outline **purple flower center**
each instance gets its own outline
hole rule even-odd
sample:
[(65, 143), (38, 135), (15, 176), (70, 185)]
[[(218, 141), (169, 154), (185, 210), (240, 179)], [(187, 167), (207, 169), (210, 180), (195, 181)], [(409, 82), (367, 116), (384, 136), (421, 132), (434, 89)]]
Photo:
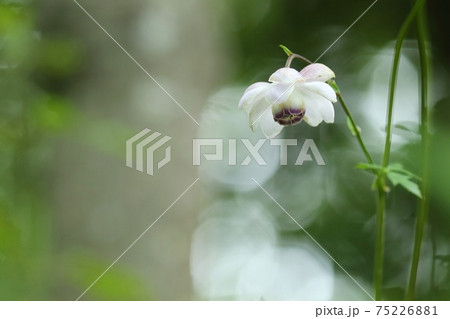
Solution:
[(305, 114), (305, 110), (302, 108), (283, 108), (283, 109), (273, 115), (274, 120), (280, 124), (285, 126), (297, 124), (301, 122)]

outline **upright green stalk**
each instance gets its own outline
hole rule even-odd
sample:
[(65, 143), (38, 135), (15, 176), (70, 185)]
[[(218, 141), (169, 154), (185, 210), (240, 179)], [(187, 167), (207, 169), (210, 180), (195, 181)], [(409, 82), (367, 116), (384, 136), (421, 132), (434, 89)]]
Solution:
[(409, 281), (406, 293), (406, 300), (413, 300), (416, 283), (417, 274), (425, 225), (428, 213), (428, 184), (429, 178), (428, 174), (429, 152), (429, 132), (428, 127), (429, 123), (428, 102), (428, 91), (430, 68), (426, 45), (427, 39), (427, 33), (424, 10), (421, 10), (417, 16), (417, 21), (418, 43), (420, 62), (421, 84), (421, 124), (420, 128), (422, 140), (422, 152), (423, 156), (422, 163), (422, 197), (417, 218), (416, 225), (415, 237), (411, 267)]
[(426, 0), (417, 0), (413, 8), (405, 21), (402, 26), (397, 39), (395, 46), (395, 50), (390, 82), (389, 89), (388, 111), (387, 118), (386, 136), (385, 145), (382, 166), (387, 167), (389, 163), (391, 143), (391, 138), (393, 107), (394, 102), (395, 90), (397, 79), (398, 71), (401, 49), (404, 39), (417, 13), (422, 10), (423, 7)]
[[(375, 294), (375, 298), (377, 301), (381, 300), (382, 291), (381, 289), (382, 285), (383, 271), (383, 266), (384, 256), (383, 252), (384, 240), (384, 214), (386, 203), (386, 191), (379, 186), (378, 189), (377, 217), (377, 239), (375, 250), (375, 257), (374, 276)], [(381, 182), (379, 179), (377, 182)]]
[(375, 256), (375, 270), (374, 279), (376, 300), (381, 300), (381, 291), (383, 275), (384, 239), (384, 221), (386, 205), (386, 196), (385, 192), (386, 186), (386, 181), (385, 170), (389, 164), (392, 135), (392, 128), (393, 108), (398, 71), (401, 50), (403, 42), (412, 23), (416, 15), (424, 6), (425, 0), (417, 0), (414, 6), (402, 26), (398, 35), (396, 43), (389, 87), (389, 93), (387, 117), (386, 135), (384, 151), (382, 163), (383, 170), (381, 170), (377, 183), (379, 192), (377, 219), (377, 240)]

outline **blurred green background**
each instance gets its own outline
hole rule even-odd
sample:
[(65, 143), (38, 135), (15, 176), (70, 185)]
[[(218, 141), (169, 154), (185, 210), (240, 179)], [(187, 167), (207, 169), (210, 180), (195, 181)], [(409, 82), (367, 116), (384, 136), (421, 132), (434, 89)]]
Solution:
[[(247, 116), (236, 107), (246, 87), (256, 81), (266, 81), (272, 72), (283, 66), (286, 57), (277, 45), (282, 44), (314, 61), (373, 1), (289, 0), (142, 0), (99, 2), (80, 0), (80, 4), (200, 122), (198, 126), (71, 0), (1, 0), (0, 11), (0, 300), (75, 300), (198, 176), (201, 180), (131, 249), (85, 294), (82, 300), (195, 300), (199, 299), (256, 300), (368, 300), (368, 296), (337, 267), (250, 178), (254, 178), (371, 294), (375, 232), (375, 193), (371, 190), (372, 176), (354, 167), (365, 159), (347, 129), (343, 110), (335, 103), (336, 123), (312, 128), (304, 124), (284, 129), (283, 138), (314, 139), (327, 165), (293, 165), (299, 149), (288, 157), (289, 165), (280, 167), (274, 149), (263, 148), (268, 166), (228, 167), (224, 161), (192, 167), (192, 139), (196, 137), (257, 140), (263, 135), (249, 131)], [(372, 153), (379, 160), (382, 147), (389, 74), (395, 37), (411, 6), (411, 1), (380, 1), (320, 59), (336, 72), (336, 79)], [(431, 208), (421, 259), (417, 291), (417, 299), (449, 300), (450, 296), (450, 149), (449, 48), (447, 15), (449, 2), (429, 1), (427, 12), (431, 37), (430, 48), (433, 62), (432, 95)], [(388, 197), (384, 291), (385, 300), (402, 299), (410, 265), (417, 198), (401, 189), (394, 188)], [(418, 131), (418, 60), (417, 47), (413, 31), (403, 48), (396, 101), (393, 158), (418, 175), (421, 158)], [(152, 177), (125, 167), (125, 141), (145, 127), (172, 136), (172, 161)], [(297, 61), (293, 65), (300, 70), (304, 65)], [(245, 157), (241, 144), (237, 155)]]

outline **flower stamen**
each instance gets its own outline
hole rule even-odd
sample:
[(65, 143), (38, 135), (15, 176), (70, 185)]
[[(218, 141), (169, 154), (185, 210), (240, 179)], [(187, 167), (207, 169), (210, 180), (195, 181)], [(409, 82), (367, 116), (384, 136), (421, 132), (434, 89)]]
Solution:
[(281, 110), (274, 114), (273, 115), (274, 121), (284, 126), (293, 125), (297, 124), (301, 122), (305, 114), (305, 109), (303, 108), (282, 108)]

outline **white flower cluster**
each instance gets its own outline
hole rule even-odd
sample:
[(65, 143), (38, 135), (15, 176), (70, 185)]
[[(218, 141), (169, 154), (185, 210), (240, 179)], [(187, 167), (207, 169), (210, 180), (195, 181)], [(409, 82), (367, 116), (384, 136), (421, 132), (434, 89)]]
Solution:
[(335, 77), (334, 73), (331, 69), (324, 65), (319, 63), (313, 63), (304, 68), (299, 72), (295, 69), (286, 67), (278, 70), (270, 76), (269, 82), (259, 82), (252, 85), (246, 90), (239, 104), (239, 108), (248, 112), (250, 125), (253, 131), (260, 124), (263, 132), (268, 138), (272, 138), (276, 136), (280, 133), (284, 126), (298, 124), (304, 119), (306, 123), (312, 126), (317, 126), (323, 121), (330, 123), (334, 123), (334, 110), (332, 102), (336, 102), (336, 94), (331, 86), (325, 82)]

